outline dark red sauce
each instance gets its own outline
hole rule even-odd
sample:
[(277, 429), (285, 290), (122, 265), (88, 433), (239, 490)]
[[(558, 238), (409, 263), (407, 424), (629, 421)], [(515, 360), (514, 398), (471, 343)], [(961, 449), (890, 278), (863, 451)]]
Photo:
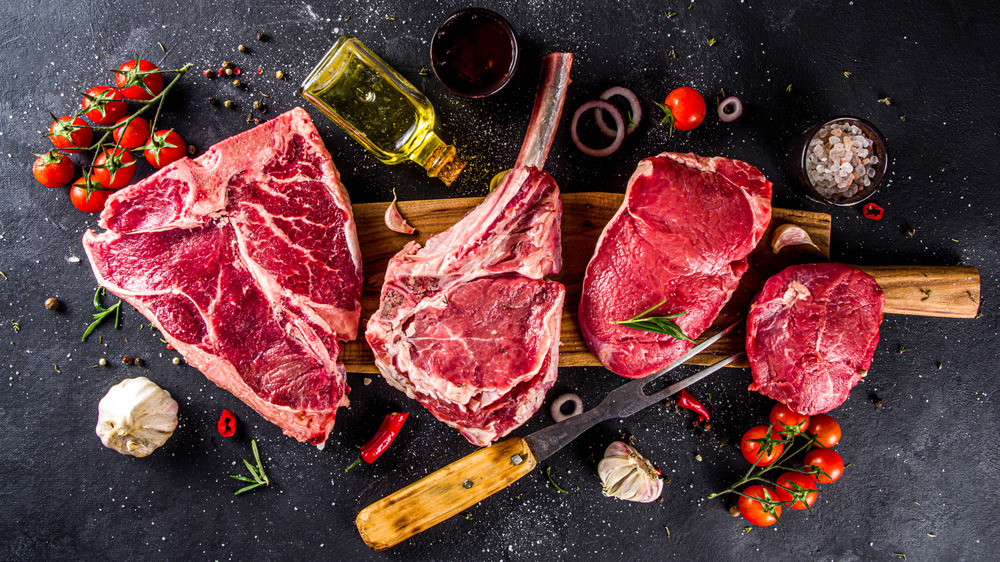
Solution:
[(431, 58), (434, 71), (441, 83), (451, 92), (464, 97), (483, 97), (493, 94), (505, 85), (516, 69), (518, 56), (517, 42), (511, 27), (500, 15), (488, 10), (473, 8), (454, 13), (441, 24), (436, 32), (431, 45)]

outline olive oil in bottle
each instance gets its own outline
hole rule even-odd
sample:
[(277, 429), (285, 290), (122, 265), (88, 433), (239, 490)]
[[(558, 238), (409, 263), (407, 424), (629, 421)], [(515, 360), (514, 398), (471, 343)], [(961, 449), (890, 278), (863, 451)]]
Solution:
[(454, 147), (443, 142), (433, 131), (435, 120), (434, 110), (426, 97), (357, 39), (345, 34), (336, 42), (306, 79), (300, 90), (302, 95), (382, 161), (393, 165), (410, 159), (426, 168), (429, 177), (438, 177), (449, 186), (466, 165), (457, 155)]

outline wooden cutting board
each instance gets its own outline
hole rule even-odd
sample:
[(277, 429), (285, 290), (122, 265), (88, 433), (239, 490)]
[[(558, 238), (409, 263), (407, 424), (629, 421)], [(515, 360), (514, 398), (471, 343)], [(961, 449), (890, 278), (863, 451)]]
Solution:
[[(412, 239), (423, 243), (430, 237), (450, 227), (484, 199), (477, 197), (433, 200), (402, 201), (397, 203), (400, 212), (417, 231), (411, 236), (394, 233), (384, 225), (384, 213), (389, 204), (385, 202), (353, 205), (353, 209), (362, 253), (363, 267), (362, 313), (358, 339), (344, 344), (341, 358), (348, 372), (377, 373), (373, 356), (363, 335), (369, 317), (377, 308), (388, 260)], [(562, 226), (563, 268), (553, 279), (564, 284), (567, 290), (562, 322), (560, 366), (596, 366), (601, 365), (587, 348), (579, 328), (577, 313), (584, 272), (604, 227), (621, 205), (623, 194), (598, 192), (562, 194), (563, 209)], [(767, 278), (789, 265), (829, 259), (831, 224), (830, 214), (774, 208), (770, 225), (761, 242), (748, 259), (750, 267), (732, 298), (706, 334), (714, 333), (715, 328), (731, 324), (746, 313), (750, 301)], [(861, 267), (876, 278), (887, 295), (886, 312), (938, 316), (973, 317), (979, 308), (979, 277), (974, 267), (927, 267), (891, 266), (887, 267)], [(776, 255), (770, 249), (771, 235), (776, 227), (791, 222), (805, 229), (819, 249), (818, 253), (786, 250)], [(743, 330), (735, 331), (689, 362), (705, 366), (744, 349)]]

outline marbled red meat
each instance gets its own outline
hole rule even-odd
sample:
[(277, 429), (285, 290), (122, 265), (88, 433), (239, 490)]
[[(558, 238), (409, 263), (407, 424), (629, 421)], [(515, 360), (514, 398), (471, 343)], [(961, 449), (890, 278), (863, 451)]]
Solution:
[(194, 160), (182, 159), (142, 181), (112, 195), (101, 217), (102, 235), (87, 231), (83, 242), (98, 281), (147, 317), (186, 361), (296, 439), (322, 445), (333, 426), (337, 407), (348, 405), (344, 366), (337, 362), (340, 340), (355, 339), (360, 315), (361, 270), (360, 255), (350, 204), (337, 172), (306, 111), (297, 108), (255, 128), (218, 143)]
[(771, 184), (757, 168), (743, 162), (722, 157), (708, 158), (690, 154), (664, 153), (641, 161), (630, 180), (622, 206), (603, 231), (585, 274), (579, 310), (582, 333), (590, 349), (607, 368), (624, 377), (639, 378), (661, 369), (688, 351), (694, 344), (668, 336), (616, 324), (663, 302), (650, 316), (686, 313), (674, 320), (692, 340), (708, 328), (734, 292), (747, 267), (746, 257), (760, 240), (770, 220)]
[(807, 415), (825, 413), (842, 404), (851, 390), (868, 372), (879, 338), (879, 328), (883, 315), (885, 296), (873, 277), (851, 266), (835, 263), (790, 266), (768, 279), (752, 303), (747, 322), (746, 347), (754, 381), (750, 388), (787, 405), (792, 410)]
[(379, 309), (368, 322), (366, 338), (375, 355), (377, 367), (388, 382), (422, 404), (440, 420), (459, 430), (469, 441), (482, 447), (513, 430), (536, 412), (557, 376), (560, 329), (565, 287), (542, 277), (558, 272), (561, 266), (560, 221), (562, 210), (558, 187), (550, 175), (542, 170), (563, 105), (572, 55), (554, 54), (543, 59), (542, 80), (526, 138), (516, 165), (483, 202), (453, 226), (428, 240), (424, 247), (410, 241), (388, 264)]

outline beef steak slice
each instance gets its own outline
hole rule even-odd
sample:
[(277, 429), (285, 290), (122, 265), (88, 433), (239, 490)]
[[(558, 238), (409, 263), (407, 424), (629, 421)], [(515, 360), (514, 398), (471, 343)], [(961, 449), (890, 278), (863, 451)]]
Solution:
[(883, 316), (885, 297), (874, 278), (854, 267), (835, 262), (791, 266), (769, 278), (752, 302), (747, 322), (746, 348), (754, 379), (750, 388), (787, 405), (792, 410), (807, 415), (825, 413), (842, 404), (851, 390), (868, 372), (879, 338), (879, 326)]
[(86, 232), (83, 243), (98, 281), (147, 317), (186, 361), (296, 439), (319, 445), (324, 443), (334, 423), (337, 408), (348, 404), (344, 366), (337, 362), (340, 341), (356, 338), (360, 312), (361, 269), (359, 248), (350, 203), (335, 168), (308, 114), (298, 107), (255, 128), (222, 141), (194, 160), (182, 159), (142, 181), (112, 195), (101, 217), (104, 233)]
[(582, 333), (590, 349), (607, 368), (625, 377), (640, 378), (661, 369), (688, 351), (694, 344), (665, 335), (623, 326), (615, 322), (629, 319), (663, 301), (650, 315), (657, 316), (685, 313), (674, 320), (689, 338), (696, 338), (708, 328), (732, 295), (747, 267), (746, 256), (755, 248), (770, 221), (771, 184), (753, 165), (722, 157), (707, 158), (691, 154), (664, 153), (641, 161), (629, 182), (623, 204), (602, 233), (585, 274), (579, 310)]

